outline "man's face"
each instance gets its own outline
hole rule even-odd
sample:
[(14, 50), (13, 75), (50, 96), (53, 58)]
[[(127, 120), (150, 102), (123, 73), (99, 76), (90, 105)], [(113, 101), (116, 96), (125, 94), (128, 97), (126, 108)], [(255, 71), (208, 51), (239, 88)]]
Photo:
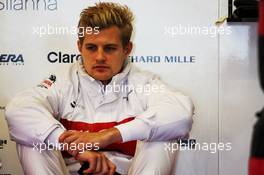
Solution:
[(87, 73), (96, 80), (100, 80), (104, 85), (110, 82), (112, 77), (120, 72), (122, 68), (124, 62), (130, 53), (132, 48), (132, 43), (129, 43), (127, 46), (123, 47), (119, 28), (114, 26), (108, 28), (100, 30), (99, 34), (85, 34), (82, 46), (78, 40), (78, 47), (82, 57), (83, 57), (83, 61), (84, 67)]

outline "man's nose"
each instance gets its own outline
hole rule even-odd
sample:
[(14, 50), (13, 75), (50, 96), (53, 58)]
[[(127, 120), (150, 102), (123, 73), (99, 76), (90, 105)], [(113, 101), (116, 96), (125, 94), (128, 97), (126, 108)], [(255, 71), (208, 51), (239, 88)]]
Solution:
[(96, 59), (97, 62), (104, 62), (106, 59), (105, 54), (103, 48), (99, 48), (97, 52)]

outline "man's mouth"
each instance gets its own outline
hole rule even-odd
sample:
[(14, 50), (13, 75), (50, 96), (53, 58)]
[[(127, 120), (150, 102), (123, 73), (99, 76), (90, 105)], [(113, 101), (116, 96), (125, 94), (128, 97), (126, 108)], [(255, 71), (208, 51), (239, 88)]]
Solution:
[(92, 67), (94, 68), (92, 69), (99, 69), (100, 70), (105, 69), (109, 69), (109, 66), (103, 65), (96, 65)]

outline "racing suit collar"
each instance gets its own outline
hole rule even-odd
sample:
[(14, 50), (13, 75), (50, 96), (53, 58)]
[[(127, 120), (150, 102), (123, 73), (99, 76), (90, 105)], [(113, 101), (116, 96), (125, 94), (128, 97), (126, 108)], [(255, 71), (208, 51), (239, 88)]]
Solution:
[[(113, 76), (111, 81), (108, 85), (116, 84), (120, 84), (124, 82), (125, 80), (126, 82), (127, 76), (131, 68), (131, 64), (133, 64), (127, 59), (126, 59), (123, 66), (122, 71), (114, 76)], [(90, 76), (85, 70), (85, 69), (81, 60), (77, 62), (79, 63), (78, 65), (78, 69), (80, 76), (85, 77), (86, 77), (92, 82), (96, 82), (100, 84), (101, 85), (103, 84), (99, 81)]]

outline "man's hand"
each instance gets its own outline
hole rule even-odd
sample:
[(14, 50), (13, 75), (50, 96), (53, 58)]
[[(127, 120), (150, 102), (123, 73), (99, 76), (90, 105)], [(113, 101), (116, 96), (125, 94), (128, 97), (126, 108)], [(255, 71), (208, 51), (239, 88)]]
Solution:
[[(68, 143), (69, 145), (73, 144), (77, 145), (81, 143), (84, 144), (88, 144), (94, 148), (94, 146), (101, 148), (103, 148), (113, 143), (122, 142), (122, 138), (120, 133), (118, 129), (114, 128), (109, 128), (111, 129), (107, 129), (100, 132), (85, 132), (69, 130), (70, 131), (65, 131), (59, 138), (59, 142), (62, 143)], [(68, 150), (68, 151), (71, 155), (76, 156), (80, 150)], [(84, 149), (79, 147), (78, 147), (80, 149)]]
[(86, 151), (83, 153), (78, 154), (75, 158), (80, 161), (83, 162), (87, 161), (88, 163), (89, 161), (89, 168), (83, 171), (84, 174), (92, 174), (112, 175), (115, 173), (116, 167), (103, 153), (91, 151)]

